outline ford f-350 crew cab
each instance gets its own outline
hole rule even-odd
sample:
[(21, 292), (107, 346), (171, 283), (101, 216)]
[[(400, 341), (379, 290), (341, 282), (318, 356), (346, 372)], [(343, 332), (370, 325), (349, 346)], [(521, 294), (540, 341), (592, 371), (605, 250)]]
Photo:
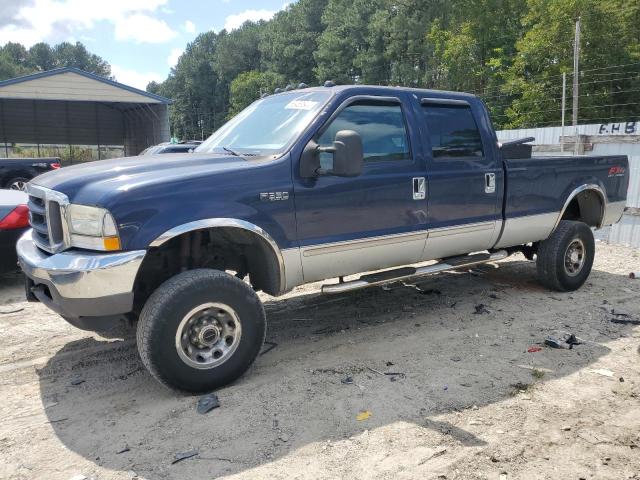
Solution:
[(501, 259), (518, 250), (536, 261), (539, 280), (552, 289), (567, 291), (582, 286), (590, 272), (594, 256), (593, 228), (617, 223), (623, 212), (628, 184), (628, 162), (625, 156), (529, 158), (514, 154), (513, 146), (500, 145), (482, 101), (468, 94), (413, 89), (364, 86), (332, 86), (283, 92), (258, 100), (218, 130), (191, 155), (165, 156), (159, 161), (142, 156), (95, 162), (44, 174), (28, 185), (31, 228), (16, 245), (29, 299), (41, 302), (81, 329), (99, 330), (121, 317), (137, 322), (137, 345), (144, 364), (157, 379), (173, 388), (194, 392), (207, 391), (239, 378), (255, 360), (265, 339), (266, 317), (256, 290), (276, 296), (304, 283), (340, 277), (340, 281), (325, 284), (322, 291), (334, 293)]

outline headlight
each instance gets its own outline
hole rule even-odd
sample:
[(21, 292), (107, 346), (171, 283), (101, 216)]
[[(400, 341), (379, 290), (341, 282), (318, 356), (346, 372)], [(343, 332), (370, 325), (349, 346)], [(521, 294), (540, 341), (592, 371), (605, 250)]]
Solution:
[(109, 212), (103, 208), (72, 204), (67, 207), (67, 219), (71, 244), (74, 247), (106, 251), (120, 250), (120, 241), (117, 228), (113, 218)]

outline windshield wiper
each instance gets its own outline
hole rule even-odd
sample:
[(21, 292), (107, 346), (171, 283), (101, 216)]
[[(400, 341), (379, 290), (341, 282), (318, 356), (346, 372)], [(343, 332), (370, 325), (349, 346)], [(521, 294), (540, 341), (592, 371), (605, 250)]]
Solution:
[(222, 149), (231, 154), (234, 156), (240, 157), (243, 156), (233, 150), (225, 146), (221, 146)]

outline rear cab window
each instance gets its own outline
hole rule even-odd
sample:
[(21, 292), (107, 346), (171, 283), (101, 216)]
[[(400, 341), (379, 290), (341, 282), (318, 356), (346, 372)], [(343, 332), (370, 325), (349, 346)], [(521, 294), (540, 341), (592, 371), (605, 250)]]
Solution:
[(459, 104), (437, 103), (437, 101), (423, 101), (421, 106), (431, 145), (433, 160), (443, 160), (449, 158), (466, 158), (470, 157), (481, 158), (484, 154), (481, 135), (469, 104)]

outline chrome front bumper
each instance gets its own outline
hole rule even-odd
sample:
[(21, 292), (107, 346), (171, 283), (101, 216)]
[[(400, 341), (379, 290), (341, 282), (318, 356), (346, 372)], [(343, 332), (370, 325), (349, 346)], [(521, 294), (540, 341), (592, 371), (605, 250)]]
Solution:
[(85, 317), (103, 317), (119, 315), (130, 312), (133, 307), (133, 289), (136, 276), (145, 255), (146, 250), (110, 253), (96, 253), (78, 250), (70, 250), (51, 255), (40, 250), (33, 241), (32, 230), (28, 230), (17, 242), (18, 261), (27, 278), (27, 296), (33, 295), (40, 301), (67, 319)]

